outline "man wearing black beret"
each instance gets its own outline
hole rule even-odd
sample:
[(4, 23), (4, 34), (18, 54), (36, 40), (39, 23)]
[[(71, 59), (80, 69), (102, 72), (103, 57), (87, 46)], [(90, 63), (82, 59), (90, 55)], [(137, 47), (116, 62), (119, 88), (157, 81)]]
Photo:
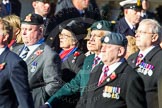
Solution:
[(35, 108), (39, 108), (39, 106), (43, 104), (48, 98), (60, 88), (61, 84), (60, 80), (61, 74), (61, 61), (59, 55), (55, 52), (47, 45), (44, 43), (43, 32), (43, 17), (37, 14), (30, 14), (26, 16), (26, 18), (22, 21), (21, 28), (21, 34), (24, 44), (16, 47), (12, 50), (16, 53), (27, 63), (28, 69), (28, 79), (30, 87), (32, 92)]
[(102, 62), (98, 65), (91, 71), (89, 81), (86, 88), (82, 98), (86, 101), (81, 104), (83, 105), (79, 108), (146, 108), (146, 102), (144, 88), (142, 80), (140, 77), (131, 66), (129, 66), (127, 62), (124, 58), (126, 50), (127, 45), (127, 41), (126, 37), (121, 34), (111, 32), (103, 37), (101, 40), (102, 44), (101, 52), (102, 58), (101, 57)]

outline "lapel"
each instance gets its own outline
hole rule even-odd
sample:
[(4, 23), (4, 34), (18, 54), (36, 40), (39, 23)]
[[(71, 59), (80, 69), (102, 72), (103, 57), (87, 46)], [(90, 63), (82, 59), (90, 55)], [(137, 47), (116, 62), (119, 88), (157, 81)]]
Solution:
[[(6, 58), (8, 54), (10, 51), (8, 47), (4, 50), (4, 51), (0, 56), (0, 64), (4, 63), (7, 63)], [(0, 71), (0, 72), (4, 70), (3, 69), (1, 70)], [(4, 66), (3, 68), (5, 68)], [(7, 64), (5, 64), (5, 65), (6, 65)]]
[(132, 34), (134, 37), (135, 34), (130, 28), (125, 19), (126, 18), (123, 18), (119, 21), (121, 21), (121, 25), (120, 23), (121, 28), (122, 29), (120, 29), (122, 34), (126, 34), (124, 33), (129, 32), (131, 36)]
[(38, 47), (34, 50), (34, 51), (26, 60), (27, 65), (31, 64), (36, 58), (40, 56), (41, 55), (37, 55), (36, 52), (37, 51), (41, 50), (44, 51), (44, 48), (45, 44), (42, 44)]
[(92, 88), (97, 88), (97, 86), (100, 76), (102, 72), (102, 68), (104, 64), (103, 64), (102, 60), (98, 65), (94, 67), (90, 74), (90, 78), (88, 84), (89, 85), (94, 87)]
[(152, 58), (157, 52), (161, 51), (161, 50), (160, 46), (157, 46), (155, 47), (145, 56), (144, 61), (146, 62), (150, 62)]
[(16, 53), (18, 55), (20, 55), (21, 51), (22, 52), (24, 45), (20, 45), (15, 47), (14, 47), (12, 51)]
[(92, 65), (94, 60), (95, 54), (91, 54), (93, 55), (90, 55), (86, 58), (84, 63), (83, 68), (84, 69), (88, 70), (92, 68)]
[(0, 64), (7, 61), (5, 61), (6, 59), (7, 54), (8, 56), (9, 51), (10, 51), (8, 47), (4, 50), (4, 51), (0, 56)]
[[(107, 77), (105, 81), (99, 86), (96, 86), (96, 90), (100, 88), (101, 88), (107, 84), (112, 82), (113, 81), (117, 79), (118, 75), (122, 73), (125, 68), (128, 64), (125, 60), (123, 63), (119, 65), (115, 71)], [(114, 74), (115, 74), (115, 75), (114, 76)], [(99, 74), (99, 76), (100, 76), (100, 75)], [(113, 75), (113, 76), (112, 77), (112, 75)], [(98, 77), (98, 79), (99, 79), (99, 78)]]

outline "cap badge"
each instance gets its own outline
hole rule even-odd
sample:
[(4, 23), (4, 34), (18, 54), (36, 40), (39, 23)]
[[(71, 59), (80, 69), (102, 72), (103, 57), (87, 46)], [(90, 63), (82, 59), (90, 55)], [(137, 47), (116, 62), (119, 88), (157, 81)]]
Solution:
[(31, 14), (29, 14), (25, 17), (25, 21), (31, 21)]
[(109, 37), (105, 37), (104, 42), (107, 43), (109, 42)]
[(137, 0), (137, 6), (141, 6), (141, 0)]
[(101, 29), (102, 27), (102, 26), (99, 22), (97, 25), (97, 29)]

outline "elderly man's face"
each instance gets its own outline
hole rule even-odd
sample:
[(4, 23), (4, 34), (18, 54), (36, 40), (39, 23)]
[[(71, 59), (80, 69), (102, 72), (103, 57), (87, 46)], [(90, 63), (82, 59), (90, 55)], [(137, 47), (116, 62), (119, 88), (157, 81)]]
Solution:
[(21, 34), (23, 41), (25, 45), (30, 46), (36, 44), (43, 36), (43, 31), (41, 27), (36, 25), (22, 24), (21, 27)]
[(102, 30), (92, 30), (90, 38), (89, 43), (91, 46), (91, 51), (96, 52), (100, 52), (101, 48), (101, 39), (106, 33), (106, 31)]
[(116, 45), (108, 44), (104, 44), (103, 42), (101, 50), (102, 60), (105, 64), (110, 65), (115, 62), (117, 61), (115, 60), (117, 60), (122, 56), (123, 56), (125, 49), (123, 47)]
[(136, 37), (136, 44), (140, 50), (144, 50), (150, 47), (153, 43), (153, 38), (154, 34), (152, 32), (152, 27), (150, 25), (144, 24), (140, 24), (142, 25), (139, 25), (138, 29), (137, 29), (135, 37)]
[(134, 25), (138, 24), (141, 20), (141, 11), (139, 11), (131, 9), (125, 9), (125, 16), (128, 21), (133, 25)]

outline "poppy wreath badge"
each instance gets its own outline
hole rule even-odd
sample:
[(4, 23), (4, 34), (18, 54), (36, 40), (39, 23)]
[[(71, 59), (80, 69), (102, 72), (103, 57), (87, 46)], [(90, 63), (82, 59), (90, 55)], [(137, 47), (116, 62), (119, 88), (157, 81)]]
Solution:
[(75, 63), (76, 59), (80, 54), (78, 51), (75, 51), (73, 61), (72, 59), (72, 63)]
[(3, 70), (5, 67), (6, 63), (4, 62), (0, 64), (0, 70)]
[(107, 82), (114, 80), (117, 76), (115, 72), (114, 72), (111, 74), (110, 75), (107, 79)]
[(34, 54), (38, 56), (42, 54), (43, 52), (43, 50), (37, 50)]
[(114, 72), (110, 75), (110, 79), (113, 80), (117, 77), (115, 72)]

